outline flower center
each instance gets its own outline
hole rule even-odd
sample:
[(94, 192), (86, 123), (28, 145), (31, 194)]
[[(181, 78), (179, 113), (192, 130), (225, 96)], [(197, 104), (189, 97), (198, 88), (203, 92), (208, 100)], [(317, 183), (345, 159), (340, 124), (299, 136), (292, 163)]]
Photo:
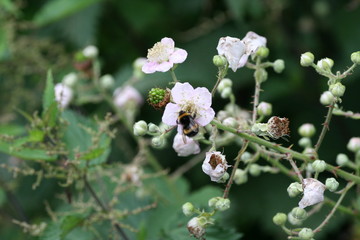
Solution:
[(217, 167), (217, 165), (221, 164), (222, 163), (222, 159), (219, 155), (213, 154), (212, 154), (210, 158), (209, 163), (211, 166), (213, 170)]
[(150, 49), (148, 51), (147, 57), (150, 62), (155, 62), (159, 63), (163, 62), (168, 61), (169, 57), (169, 53), (171, 50), (169, 46), (164, 44), (160, 42), (158, 42)]

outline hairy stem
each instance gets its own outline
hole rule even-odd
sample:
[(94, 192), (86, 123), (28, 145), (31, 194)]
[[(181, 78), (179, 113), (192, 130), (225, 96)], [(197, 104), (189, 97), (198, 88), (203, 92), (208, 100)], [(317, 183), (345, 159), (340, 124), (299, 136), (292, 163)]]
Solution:
[(170, 71), (172, 79), (173, 79), (174, 84), (178, 82), (178, 80), (173, 69), (170, 70)]
[(315, 146), (315, 152), (319, 152), (318, 151), (325, 136), (327, 131), (329, 130), (329, 126), (332, 115), (333, 109), (334, 109), (335, 101), (333, 101), (333, 102), (329, 107), (328, 112), (326, 116), (325, 122), (323, 123), (323, 127), (320, 135), (319, 136), (318, 140)]
[(252, 123), (254, 124), (256, 123), (257, 113), (257, 107), (259, 103), (260, 91), (260, 87), (261, 85), (259, 81), (256, 81), (254, 97), (253, 106), (252, 119)]
[(235, 173), (237, 169), (241, 159), (242, 154), (243, 154), (248, 146), (249, 142), (250, 141), (244, 140), (243, 144), (241, 148), (238, 153), (237, 157), (235, 159), (235, 163), (232, 170), (231, 175), (227, 183), (226, 187), (224, 191), (223, 198), (227, 198), (231, 187), (233, 183), (233, 179), (235, 175)]

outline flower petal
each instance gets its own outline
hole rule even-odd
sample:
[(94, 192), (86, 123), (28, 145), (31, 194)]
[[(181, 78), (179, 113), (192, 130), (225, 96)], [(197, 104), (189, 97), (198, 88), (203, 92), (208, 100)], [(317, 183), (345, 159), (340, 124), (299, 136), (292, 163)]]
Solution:
[(205, 126), (210, 123), (213, 119), (215, 115), (215, 113), (213, 109), (211, 108), (207, 109), (198, 109), (198, 111), (195, 119), (197, 123), (201, 125), (201, 126)]
[(150, 74), (155, 72), (158, 64), (154, 62), (146, 62), (142, 67), (142, 71), (147, 74)]
[(165, 108), (162, 118), (162, 122), (170, 126), (174, 126), (178, 124), (177, 123), (176, 121), (179, 115), (180, 107), (181, 106), (172, 103), (168, 103)]
[(200, 151), (199, 143), (191, 138), (185, 136), (186, 142), (184, 142), (183, 135), (178, 133), (177, 133), (174, 139), (173, 146), (174, 150), (178, 153), (178, 156), (182, 156), (184, 157), (188, 156), (192, 154), (198, 154)]
[(194, 89), (190, 84), (186, 82), (187, 83), (176, 83), (174, 87), (172, 88), (171, 93), (172, 98), (174, 102), (178, 104), (182, 104), (186, 103), (189, 99), (189, 97), (193, 95)]
[(249, 55), (248, 54), (244, 54), (240, 59), (238, 64), (237, 67), (240, 68), (244, 66), (247, 62)]
[(196, 104), (196, 105), (206, 109), (210, 108), (210, 107), (212, 103), (212, 96), (208, 89), (204, 87), (199, 87), (195, 89), (193, 93), (193, 100)]
[(229, 64), (229, 66), (234, 72), (237, 70), (240, 59), (243, 55), (245, 53), (246, 47), (244, 43), (244, 42), (237, 38), (229, 37), (221, 37), (219, 41), (217, 48), (218, 54), (221, 55), (225, 56)]
[(161, 39), (161, 43), (165, 45), (170, 48), (174, 48), (175, 47), (175, 43), (172, 38), (165, 37)]
[(157, 65), (155, 69), (155, 71), (166, 72), (170, 70), (173, 66), (173, 63), (169, 62), (164, 62), (157, 64)]
[(170, 62), (175, 63), (181, 63), (185, 61), (187, 57), (188, 53), (183, 49), (177, 49), (170, 55), (169, 60)]

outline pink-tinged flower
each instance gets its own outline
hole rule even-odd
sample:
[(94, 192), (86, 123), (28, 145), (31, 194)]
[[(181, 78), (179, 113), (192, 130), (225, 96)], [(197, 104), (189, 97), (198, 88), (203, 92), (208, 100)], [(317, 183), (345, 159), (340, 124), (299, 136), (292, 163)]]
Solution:
[(148, 50), (147, 58), (147, 62), (142, 66), (142, 71), (147, 74), (153, 73), (157, 71), (160, 72), (164, 72), (168, 71), (172, 68), (174, 64), (183, 63), (187, 57), (187, 52), (184, 50), (179, 48), (175, 48), (175, 44), (173, 39), (165, 37), (161, 41), (156, 43), (152, 48)]
[[(204, 126), (210, 123), (213, 119), (215, 115), (214, 111), (211, 107), (212, 102), (212, 98), (211, 94), (208, 89), (203, 87), (199, 87), (194, 89), (189, 83), (176, 83), (171, 91), (171, 95), (173, 102), (166, 105), (165, 110), (162, 117), (162, 121), (166, 124), (170, 126), (174, 126), (178, 124), (177, 121), (180, 111), (188, 112), (193, 114), (195, 122), (201, 126)], [(177, 132), (182, 133), (181, 129), (183, 128), (179, 127)]]
[(245, 65), (247, 58), (244, 54), (245, 54), (246, 48), (245, 44), (240, 39), (232, 37), (226, 36), (228, 37), (224, 37), (220, 38), (217, 48), (218, 54), (221, 55), (225, 56), (229, 64), (229, 66), (234, 72), (239, 68)]
[(141, 95), (134, 87), (130, 86), (126, 86), (124, 87), (120, 87), (114, 90), (114, 105), (120, 108), (124, 106), (128, 103), (134, 103), (137, 105), (141, 105), (143, 102), (143, 98)]
[[(178, 133), (177, 133), (175, 137), (174, 138), (173, 147), (176, 152), (177, 152), (178, 156), (185, 157), (194, 154), (198, 154), (200, 151), (199, 143), (198, 142), (193, 140), (193, 139)], [(183, 138), (183, 137), (185, 137), (185, 142)]]
[(218, 182), (223, 176), (225, 174), (228, 167), (227, 162), (224, 155), (221, 154), (221, 152), (213, 151), (211, 152), (207, 152), (206, 155), (205, 160), (204, 160), (202, 165), (202, 169), (206, 174), (210, 176), (211, 180), (211, 181)]
[(55, 99), (58, 103), (61, 108), (66, 108), (70, 103), (73, 97), (73, 90), (69, 87), (62, 83), (57, 83), (54, 88), (55, 94)]
[(316, 204), (323, 201), (324, 199), (324, 192), (326, 188), (325, 185), (316, 179), (312, 178), (307, 178), (303, 180), (303, 191), (304, 195), (300, 202), (299, 203), (299, 207), (302, 208)]

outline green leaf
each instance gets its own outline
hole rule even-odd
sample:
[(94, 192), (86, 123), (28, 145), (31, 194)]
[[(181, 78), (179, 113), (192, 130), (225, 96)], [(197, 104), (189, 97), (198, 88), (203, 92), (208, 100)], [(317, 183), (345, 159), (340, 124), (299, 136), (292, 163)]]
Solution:
[(76, 227), (83, 222), (85, 218), (88, 214), (72, 214), (74, 215), (69, 215), (65, 216), (62, 220), (61, 227), (62, 232), (61, 237), (63, 238)]
[(5, 191), (1, 188), (0, 189), (0, 208), (6, 201), (6, 195)]
[(43, 120), (46, 126), (53, 127), (56, 125), (56, 121), (58, 116), (59, 110), (58, 105), (56, 101), (54, 101), (45, 112), (43, 115)]
[(67, 17), (93, 4), (102, 1), (100, 0), (75, 0), (77, 1), (71, 0), (54, 0), (46, 3), (44, 7), (35, 15), (33, 22), (39, 26), (43, 26), (59, 20)]
[(0, 60), (4, 60), (10, 56), (9, 46), (7, 33), (6, 28), (0, 25)]
[(25, 133), (25, 128), (23, 126), (12, 124), (9, 124), (5, 125), (0, 125), (0, 134), (13, 136), (17, 136), (22, 134)]
[(18, 10), (15, 4), (10, 0), (0, 0), (0, 7), (2, 8), (6, 11), (10, 13), (17, 14), (18, 14)]
[(48, 70), (47, 75), (46, 85), (43, 97), (43, 116), (45, 113), (51, 105), (55, 102), (55, 92), (54, 87), (53, 78), (51, 70)]
[[(46, 150), (38, 149), (25, 148), (23, 147), (19, 148), (15, 147), (11, 144), (8, 143), (1, 140), (0, 141), (0, 151), (9, 155), (23, 159), (30, 160), (39, 160), (52, 161), (54, 160), (58, 157), (54, 155), (49, 155)], [(19, 145), (23, 140), (23, 143), (29, 140), (26, 138), (22, 140), (19, 140)]]
[(72, 111), (68, 110), (62, 113), (62, 117), (70, 123), (65, 130), (64, 135), (64, 141), (69, 152), (69, 159), (75, 159), (75, 153), (82, 153), (82, 159), (86, 160), (90, 160), (89, 165), (96, 165), (105, 162), (110, 152), (110, 147), (111, 139), (105, 134), (101, 134), (99, 141), (99, 146), (96, 148), (94, 148), (92, 140), (92, 135), (84, 128), (88, 128), (95, 132), (99, 131), (95, 121), (84, 117)]
[(60, 224), (57, 222), (56, 222), (48, 225), (43, 233), (39, 239), (40, 240), (62, 240), (61, 236), (61, 232), (62, 233)]

